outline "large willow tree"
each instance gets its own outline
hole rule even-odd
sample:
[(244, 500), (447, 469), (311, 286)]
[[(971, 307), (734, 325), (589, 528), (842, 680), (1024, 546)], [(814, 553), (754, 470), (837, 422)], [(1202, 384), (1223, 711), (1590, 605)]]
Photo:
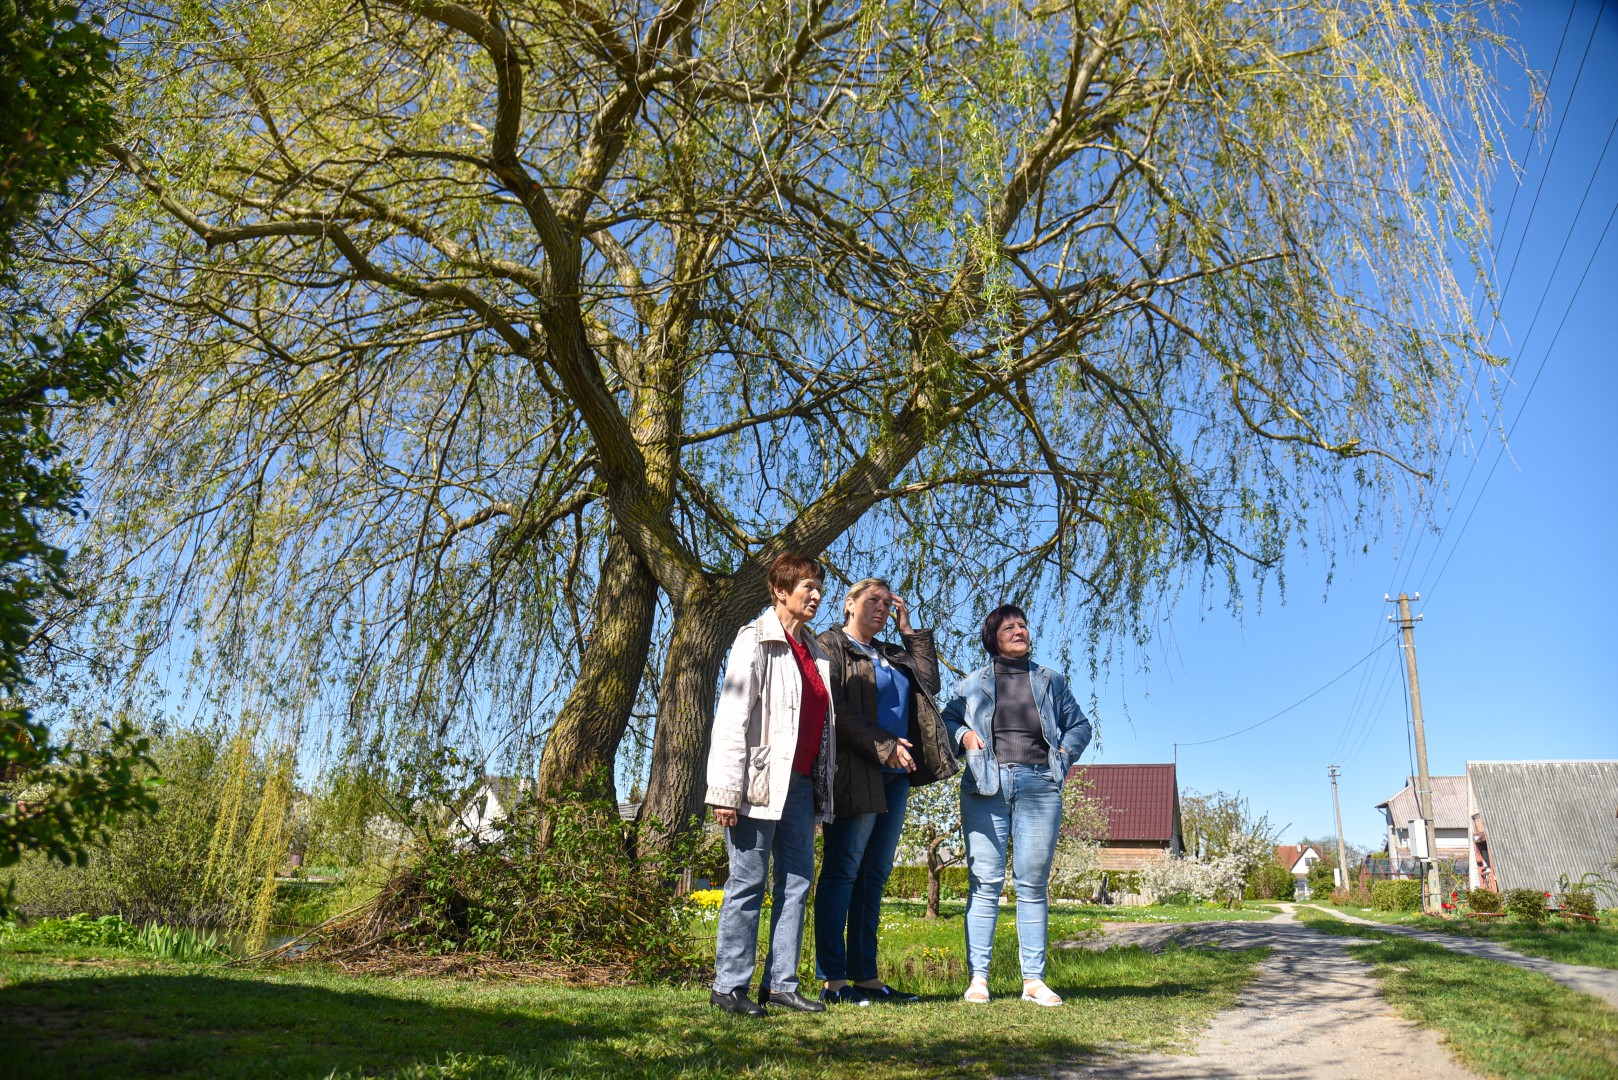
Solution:
[(403, 755), (446, 743), (502, 752), (544, 730), (542, 781), (553, 789), (609, 765), (636, 713), (656, 714), (646, 814), (669, 824), (695, 810), (717, 675), (732, 633), (765, 603), (764, 570), (783, 548), (827, 553), (844, 572), (893, 571), (935, 617), (964, 626), (1004, 594), (1036, 606), (1042, 625), (1100, 650), (1142, 633), (1188, 579), (1230, 591), (1275, 569), (1294, 540), (1343, 545), (1392, 506), (1420, 505), (1482, 355), (1453, 264), (1485, 259), (1484, 196), (1500, 146), (1493, 64), (1506, 54), (1489, 4), (1344, 2), (995, 3), (978, 0), (669, 0), (201, 1), (120, 7), (127, 133), (59, 238), (74, 283), (117, 261), (141, 263), (149, 360), (138, 389), (82, 430), (100, 495), (77, 634), (126, 671), (167, 655), (230, 707), (352, 750)]

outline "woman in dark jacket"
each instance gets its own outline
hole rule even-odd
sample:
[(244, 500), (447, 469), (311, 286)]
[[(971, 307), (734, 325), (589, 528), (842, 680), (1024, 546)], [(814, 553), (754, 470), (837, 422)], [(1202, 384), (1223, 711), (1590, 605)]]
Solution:
[[(818, 640), (830, 658), (830, 684), (837, 742), (837, 767), (833, 782), (835, 820), (824, 827), (824, 854), (815, 899), (816, 967), (825, 984), (821, 1001), (846, 1004), (913, 1003), (917, 996), (889, 988), (877, 974), (877, 935), (883, 891), (892, 868), (910, 789), (953, 776), (960, 769), (933, 699), (940, 685), (931, 631), (913, 629), (908, 608), (884, 580), (868, 578), (854, 584), (844, 602), (845, 626), (822, 633)], [(891, 615), (896, 617), (903, 646), (877, 639)]]

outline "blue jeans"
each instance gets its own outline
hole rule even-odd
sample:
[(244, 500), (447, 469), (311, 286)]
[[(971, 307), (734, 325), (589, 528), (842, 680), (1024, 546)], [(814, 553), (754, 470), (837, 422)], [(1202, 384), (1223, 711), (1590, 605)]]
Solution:
[(786, 993), (797, 989), (805, 910), (814, 867), (814, 798), (812, 778), (793, 773), (780, 821), (739, 817), (737, 824), (724, 830), (730, 869), (718, 920), (716, 950), (716, 977), (712, 988), (722, 994), (750, 985), (758, 952), (758, 929), (765, 884), (773, 854), (774, 868), (769, 948), (766, 954), (761, 986)]
[(904, 821), (910, 785), (907, 773), (883, 773), (888, 811), (840, 818), (825, 826), (822, 866), (815, 896), (816, 973), (823, 981), (865, 981), (877, 979), (877, 937), (882, 899)]
[(1048, 766), (1000, 765), (1000, 792), (988, 796), (961, 791), (961, 810), (970, 886), (964, 922), (969, 972), (972, 977), (988, 977), (1001, 891), (1005, 880), (1007, 842), (1011, 843), (1021, 969), (1024, 979), (1043, 979), (1045, 965), (1048, 917), (1048, 882), (1062, 818), (1062, 790)]

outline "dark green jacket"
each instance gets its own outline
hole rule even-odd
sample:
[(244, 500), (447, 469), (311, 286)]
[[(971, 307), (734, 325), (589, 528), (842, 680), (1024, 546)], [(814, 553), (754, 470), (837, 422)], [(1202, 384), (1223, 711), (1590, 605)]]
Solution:
[[(852, 643), (840, 626), (821, 633), (818, 639), (828, 655), (837, 747), (833, 805), (837, 818), (887, 811), (882, 767), (896, 747), (896, 737), (878, 725), (874, 663)], [(909, 774), (912, 786), (921, 786), (955, 776), (960, 767), (934, 699), (941, 684), (931, 630), (918, 630), (903, 636), (904, 646), (874, 639), (872, 646), (909, 677), (911, 689), (910, 732), (908, 736), (918, 768)]]

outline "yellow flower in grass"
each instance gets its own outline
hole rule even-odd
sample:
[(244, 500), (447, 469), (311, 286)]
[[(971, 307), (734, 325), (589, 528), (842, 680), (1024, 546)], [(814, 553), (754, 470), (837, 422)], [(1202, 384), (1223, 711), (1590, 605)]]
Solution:
[(723, 889), (705, 889), (703, 890), (695, 890), (687, 895), (686, 900), (692, 906), (704, 909), (718, 909), (723, 901), (724, 893)]

